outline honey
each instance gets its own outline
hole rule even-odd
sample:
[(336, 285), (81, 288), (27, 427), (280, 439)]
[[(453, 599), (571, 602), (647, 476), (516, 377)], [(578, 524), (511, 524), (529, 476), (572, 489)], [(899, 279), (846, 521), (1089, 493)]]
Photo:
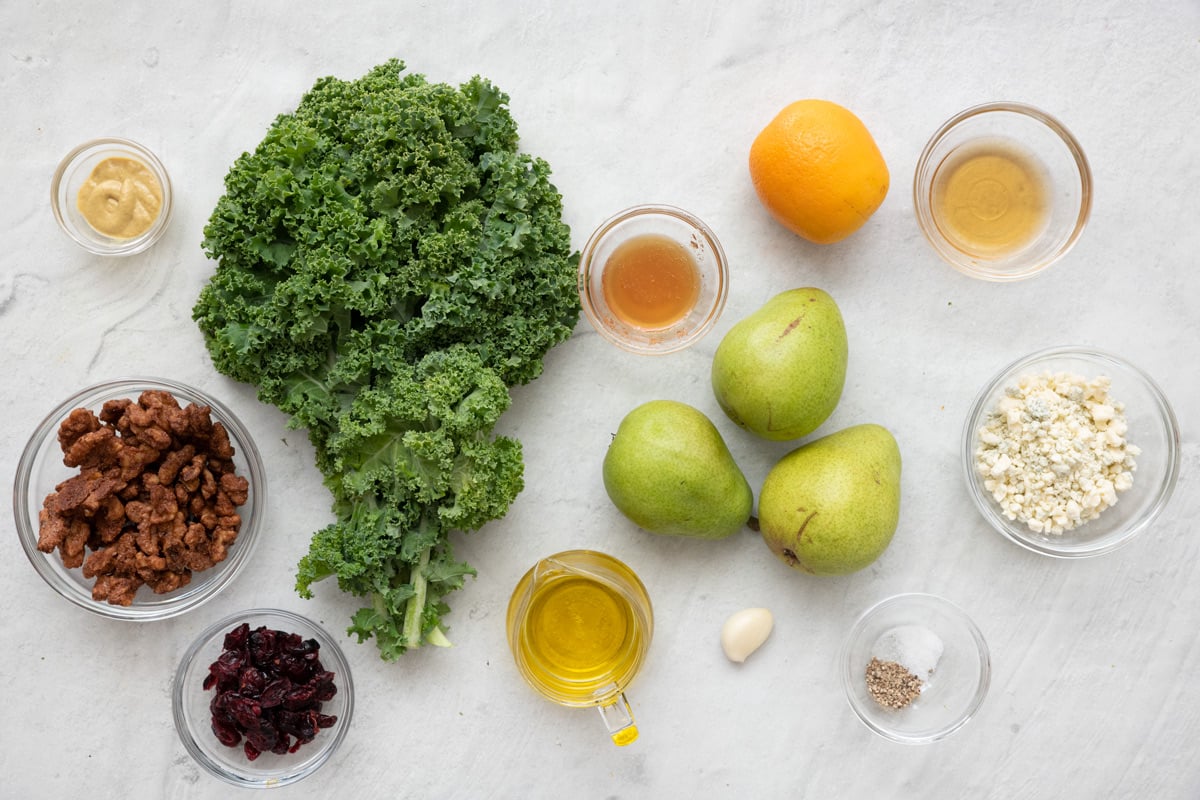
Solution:
[(1049, 215), (1049, 193), (1046, 172), (1037, 160), (1014, 143), (1006, 140), (990, 139), (968, 144), (952, 153), (941, 165), (932, 185), (932, 208), (937, 225), (949, 243), (968, 255), (985, 258), (1000, 257), (1018, 251), (1035, 240), (1046, 227)]
[(667, 236), (656, 234), (641, 234), (619, 244), (606, 261), (602, 275), (602, 289), (606, 304), (616, 318), (632, 327), (649, 330), (668, 328), (688, 315), (699, 300), (701, 284), (699, 267), (686, 246)]

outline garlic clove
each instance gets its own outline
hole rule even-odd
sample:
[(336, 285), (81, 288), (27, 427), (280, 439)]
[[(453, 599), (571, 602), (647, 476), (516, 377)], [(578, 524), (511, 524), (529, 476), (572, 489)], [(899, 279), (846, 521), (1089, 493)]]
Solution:
[(764, 643), (773, 629), (773, 616), (767, 608), (748, 608), (735, 613), (728, 618), (721, 629), (721, 645), (727, 657), (734, 662), (741, 663)]

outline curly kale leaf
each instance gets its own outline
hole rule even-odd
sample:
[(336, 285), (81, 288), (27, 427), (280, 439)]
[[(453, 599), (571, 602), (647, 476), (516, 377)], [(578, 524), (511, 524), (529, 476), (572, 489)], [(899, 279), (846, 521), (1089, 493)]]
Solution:
[(315, 534), (298, 572), (297, 590), (308, 597), (313, 582), (335, 576), (341, 589), (369, 599), (350, 627), (360, 638), (373, 637), (388, 660), (423, 642), (444, 642), (440, 619), (449, 609), (443, 598), (474, 571), (453, 559), (447, 535), (452, 530), (469, 531), (503, 515), (523, 485), (520, 445), (490, 432), (509, 403), (508, 388), (539, 376), (546, 351), (569, 337), (579, 315), (576, 260), (547, 163), (517, 151), (517, 130), (503, 93), (479, 76), (458, 87), (429, 82), (392, 59), (354, 82), (323, 77), (292, 112), (278, 116), (258, 146), (235, 160), (204, 233), (203, 249), (219, 264), (192, 310), (215, 366), (224, 374), (256, 386), (259, 398), (288, 414), (292, 425), (308, 430), (337, 520)]

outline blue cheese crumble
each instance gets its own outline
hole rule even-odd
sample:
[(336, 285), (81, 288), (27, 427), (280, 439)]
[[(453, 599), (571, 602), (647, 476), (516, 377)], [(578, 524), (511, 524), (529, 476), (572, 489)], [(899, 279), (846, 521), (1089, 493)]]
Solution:
[(1109, 397), (1111, 379), (1105, 375), (1089, 380), (1074, 374), (1047, 372), (1022, 376), (1015, 386), (1008, 387), (979, 430), (974, 464), (985, 486), (1006, 518), (1024, 524), (1034, 533), (1061, 534), (1098, 517), (1106, 509), (1118, 503), (1118, 494), (1131, 488), (1140, 448), (1126, 441), (1127, 425), (1123, 404)]

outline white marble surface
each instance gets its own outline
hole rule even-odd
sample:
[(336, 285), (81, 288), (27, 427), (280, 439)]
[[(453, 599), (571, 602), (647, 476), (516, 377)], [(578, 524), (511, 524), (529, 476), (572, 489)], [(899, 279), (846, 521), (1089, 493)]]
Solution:
[[(266, 2), (142, 3), (45, 1), (0, 4), (0, 87), (5, 200), (0, 206), (0, 324), (7, 406), (0, 432), (0, 485), (9, 493), (20, 448), (43, 413), (80, 386), (122, 374), (159, 374), (207, 388), (233, 406), (255, 435), (270, 473), (269, 519), (253, 563), (223, 595), (183, 618), (140, 626), (104, 620), (65, 603), (29, 567), (9, 524), (2, 542), (0, 797), (225, 798), (235, 792), (192, 764), (172, 728), (169, 693), (174, 666), (195, 633), (225, 613), (266, 604), (300, 611), (338, 633), (357, 604), (328, 584), (309, 602), (293, 594), (293, 566), (330, 512), (304, 436), (211, 367), (189, 310), (212, 269), (198, 245), (228, 165), (320, 76), (356, 77), (392, 55), (435, 80), (457, 83), (479, 72), (510, 93), (524, 148), (550, 161), (577, 247), (610, 212), (654, 200), (687, 207), (715, 228), (732, 262), (732, 294), (718, 328), (689, 352), (652, 360), (614, 350), (581, 322), (573, 338), (550, 354), (544, 377), (519, 391), (500, 427), (525, 442), (527, 487), (506, 517), (456, 545), (480, 575), (451, 598), (453, 650), (427, 648), (385, 665), (372, 646), (346, 642), (360, 700), (348, 740), (333, 762), (284, 794), (293, 797), (672, 797), (1191, 798), (1200, 796), (1195, 744), (1200, 734), (1200, 538), (1200, 377), (1200, 143), (1200, 9), (1195, 2), (1042, 3), (1039, 11), (1003, 2), (623, 2), (587, 11), (554, 2)], [(606, 500), (599, 468), (611, 431), (633, 405), (660, 396), (688, 402), (711, 414), (755, 487), (787, 446), (756, 442), (722, 417), (708, 386), (709, 361), (722, 333), (776, 292), (805, 284), (829, 290), (846, 315), (852, 351), (845, 397), (822, 431), (873, 420), (894, 430), (905, 457), (902, 522), (891, 547), (869, 570), (837, 579), (815, 579), (786, 569), (748, 532), (718, 543), (656, 538), (629, 525)], [(962, 486), (957, 442), (968, 403), (995, 369), (1028, 351), (1066, 342), (1091, 345), (1125, 355), (1159, 380), (1182, 422), (1183, 466), (1174, 500), (1146, 537), (1109, 556), (1073, 563), (1038, 557), (1001, 540), (977, 516)], [(991, 99), (1024, 100), (1058, 115), (1084, 144), (1097, 182), (1093, 217), (1076, 250), (1043, 277), (1008, 287), (973, 281), (940, 264), (921, 238), (912, 214), (911, 175), (926, 137), (960, 108)], [(537, 557), (581, 545), (615, 553), (642, 574), (655, 603), (657, 626), (649, 663), (630, 691), (643, 735), (628, 749), (609, 745), (594, 712), (563, 709), (538, 699), (518, 678), (504, 641), (504, 610), (511, 587)], [(992, 690), (977, 717), (949, 740), (909, 748), (879, 739), (856, 720), (844, 700), (834, 660), (849, 623), (874, 600), (909, 589), (940, 593), (967, 608), (992, 645)], [(826, 248), (807, 244), (776, 225), (755, 201), (745, 166), (751, 138), (783, 104), (810, 95), (847, 104), (870, 126), (891, 168), (892, 190), (877, 215), (852, 239)], [(47, 199), (55, 163), (78, 142), (104, 134), (140, 139), (163, 158), (176, 185), (178, 208), (167, 238), (147, 254), (116, 261), (87, 256), (56, 228)], [(775, 634), (744, 666), (728, 663), (717, 644), (720, 624), (731, 611), (757, 604), (776, 611)]]

